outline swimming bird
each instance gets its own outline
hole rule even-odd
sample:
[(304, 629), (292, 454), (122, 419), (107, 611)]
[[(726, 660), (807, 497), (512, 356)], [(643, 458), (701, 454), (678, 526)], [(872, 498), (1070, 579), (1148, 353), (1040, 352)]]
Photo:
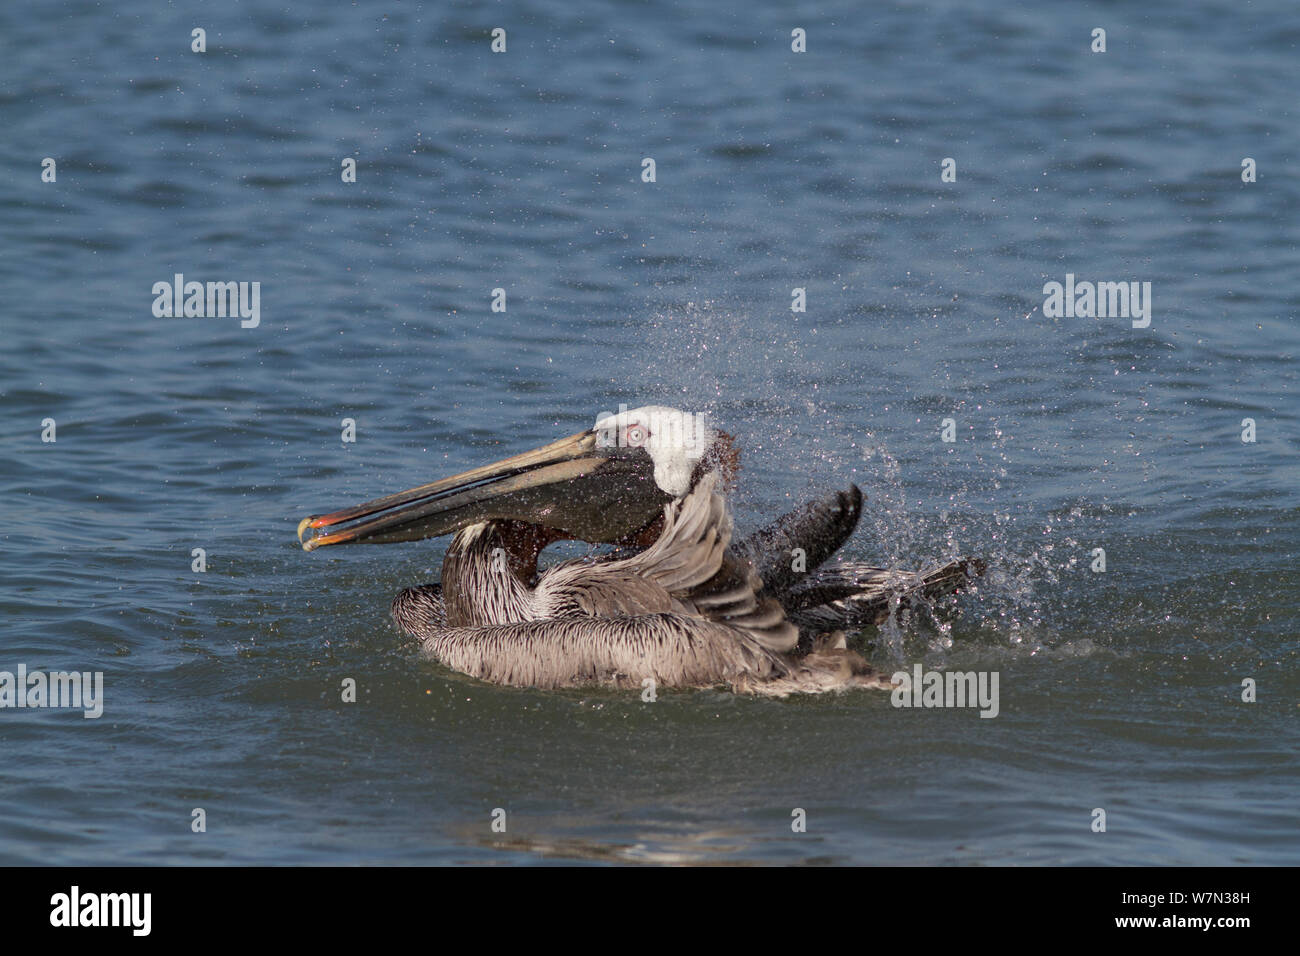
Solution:
[[(434, 657), (457, 670), (500, 683), (553, 687), (598, 683), (639, 686), (647, 677), (664, 686), (728, 685), (737, 690), (777, 695), (850, 686), (887, 686), (860, 656), (848, 650), (841, 628), (877, 623), (894, 609), (953, 591), (983, 567), (965, 560), (920, 574), (846, 565), (823, 572), (816, 569), (848, 539), (861, 515), (862, 495), (856, 487), (805, 506), (734, 546), (724, 487), (734, 482), (739, 460), (733, 439), (693, 415), (657, 405), (598, 417), (595, 428), (486, 467), (299, 523), (299, 537), (312, 528), (305, 549), (357, 541), (400, 541), (455, 533), (444, 562), (441, 584), (404, 589), (393, 602), (393, 618)], [(549, 543), (566, 538), (621, 546), (612, 555), (562, 564), (538, 576), (537, 557)]]

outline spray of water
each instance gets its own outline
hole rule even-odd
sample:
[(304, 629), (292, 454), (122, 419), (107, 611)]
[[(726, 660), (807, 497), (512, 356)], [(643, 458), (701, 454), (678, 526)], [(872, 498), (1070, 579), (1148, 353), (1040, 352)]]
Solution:
[(886, 439), (862, 424), (872, 420), (871, 408), (846, 400), (845, 380), (854, 367), (816, 341), (815, 329), (786, 314), (759, 317), (705, 301), (657, 311), (641, 325), (645, 353), (656, 360), (630, 367), (621, 383), (630, 404), (662, 403), (706, 414), (710, 421), (735, 435), (743, 448), (745, 469), (737, 509), (740, 526), (762, 522), (814, 495), (856, 482), (868, 498), (859, 530), (838, 558), (912, 570), (964, 556), (984, 558), (990, 569), (953, 608), (897, 610), (871, 639), (877, 650), (903, 661), (920, 653), (941, 656), (957, 643), (977, 642), (1018, 652), (1041, 653), (1054, 648), (1054, 616), (1068, 607), (1066, 579), (1080, 574), (1080, 531), (1096, 518), (1077, 506), (1046, 515), (1018, 508), (1005, 436), (993, 421), (993, 439), (969, 451), (959, 468), (947, 463), (941, 473), (924, 459), (905, 463), (889, 449)]

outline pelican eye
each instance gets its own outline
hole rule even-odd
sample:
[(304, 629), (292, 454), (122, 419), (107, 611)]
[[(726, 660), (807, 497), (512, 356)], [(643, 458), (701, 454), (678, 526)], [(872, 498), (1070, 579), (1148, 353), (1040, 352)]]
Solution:
[(645, 445), (650, 436), (650, 432), (645, 426), (638, 424), (629, 425), (624, 434), (624, 444), (628, 447), (641, 447)]

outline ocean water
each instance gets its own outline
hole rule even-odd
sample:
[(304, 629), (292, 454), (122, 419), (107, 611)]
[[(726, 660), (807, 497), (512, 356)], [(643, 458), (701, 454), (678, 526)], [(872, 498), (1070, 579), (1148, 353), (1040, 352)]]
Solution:
[[(1300, 13), (1292, 3), (877, 4), (394, 3), (357, 5), (74, 3), (0, 7), (0, 289), (0, 636), (0, 669), (103, 671), (103, 713), (0, 708), (0, 862), (34, 864), (671, 862), (929, 864), (1297, 864), (1300, 545), (1300, 208), (1296, 100)], [(621, 403), (671, 405), (706, 414), (744, 447), (737, 522), (750, 529), (811, 496), (856, 481), (868, 504), (846, 556), (909, 568), (964, 553), (987, 559), (988, 575), (957, 603), (857, 636), (878, 668), (998, 672), (1000, 711), (894, 708), (884, 692), (765, 701), (716, 692), (547, 692), (485, 686), (427, 662), (386, 620), (399, 587), (436, 578), (445, 541), (302, 552), (294, 536), (299, 518), (434, 479), (578, 431)], [(259, 319), (155, 317), (153, 286), (180, 273), (188, 280), (259, 282)], [(1045, 315), (1047, 282), (1150, 282), (1150, 320)]]

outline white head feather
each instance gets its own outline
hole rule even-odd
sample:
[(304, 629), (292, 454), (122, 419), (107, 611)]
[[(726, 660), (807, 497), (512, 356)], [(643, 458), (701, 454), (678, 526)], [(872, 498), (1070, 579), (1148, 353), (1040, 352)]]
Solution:
[(703, 415), (689, 413), (665, 406), (646, 406), (631, 410), (621, 408), (617, 414), (602, 413), (595, 423), (599, 444), (604, 447), (644, 447), (654, 463), (655, 483), (667, 494), (679, 499), (690, 490), (691, 477), (696, 465), (715, 441), (718, 432), (706, 425)]

